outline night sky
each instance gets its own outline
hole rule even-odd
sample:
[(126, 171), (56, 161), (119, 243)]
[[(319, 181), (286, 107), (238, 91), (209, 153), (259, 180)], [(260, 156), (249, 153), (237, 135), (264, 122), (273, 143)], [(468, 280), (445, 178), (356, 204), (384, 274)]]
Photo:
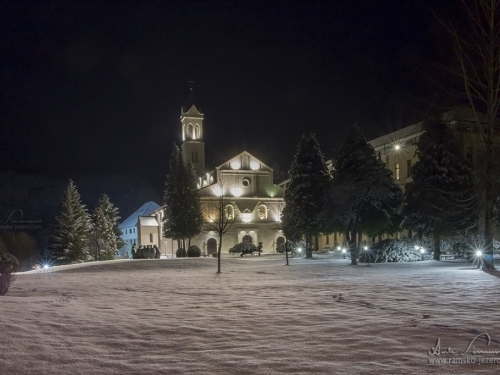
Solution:
[(179, 120), (180, 110), (189, 98), (189, 80), (195, 81), (194, 90), (199, 109), (205, 114), (205, 138), (208, 169), (245, 149), (270, 165), (277, 161), (287, 171), (302, 133), (311, 131), (316, 133), (326, 157), (331, 157), (347, 128), (357, 122), (370, 139), (420, 120), (436, 89), (426, 78), (444, 49), (432, 13), (445, 14), (458, 2), (425, 0), (247, 1), (27, 1), (0, 2), (1, 55), (0, 152), (1, 170), (43, 174), (61, 177), (83, 174), (128, 174), (145, 178), (162, 190), (172, 144), (181, 140)]

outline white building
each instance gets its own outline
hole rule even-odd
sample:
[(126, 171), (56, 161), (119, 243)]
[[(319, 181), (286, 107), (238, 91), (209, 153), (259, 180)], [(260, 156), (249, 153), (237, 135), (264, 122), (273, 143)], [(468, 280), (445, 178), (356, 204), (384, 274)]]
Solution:
[[(221, 191), (224, 190), (224, 214), (231, 224), (230, 230), (223, 236), (222, 251), (226, 252), (234, 245), (244, 241), (262, 245), (265, 252), (274, 252), (277, 246), (285, 241), (281, 229), (281, 215), (284, 205), (284, 188), (273, 184), (273, 170), (259, 159), (245, 151), (237, 155), (210, 171), (205, 170), (205, 145), (203, 141), (203, 122), (204, 116), (193, 103), (186, 111), (182, 109), (180, 119), (182, 131), (182, 143), (181, 147), (183, 159), (191, 161), (198, 176), (198, 184), (205, 221), (202, 232), (190, 242), (209, 255), (217, 252), (219, 239), (211, 226), (213, 204), (220, 199)], [(137, 246), (144, 245), (157, 245), (162, 254), (174, 254), (178, 247), (178, 242), (163, 238), (163, 209), (158, 207), (153, 212), (136, 215), (137, 233), (135, 238)]]
[(144, 204), (137, 210), (119, 225), (119, 229), (121, 229), (122, 233), (121, 238), (125, 241), (125, 245), (120, 249), (120, 255), (131, 257), (131, 249), (134, 244), (138, 245), (139, 243), (138, 236), (139, 238), (139, 229), (138, 222), (140, 216), (148, 216), (157, 210), (160, 206), (154, 202), (151, 201)]

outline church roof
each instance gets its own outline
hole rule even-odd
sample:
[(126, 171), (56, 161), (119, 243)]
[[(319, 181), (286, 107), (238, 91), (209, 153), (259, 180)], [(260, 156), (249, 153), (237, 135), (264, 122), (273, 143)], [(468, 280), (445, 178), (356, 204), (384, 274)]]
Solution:
[(138, 219), (139, 216), (145, 216), (149, 215), (159, 208), (161, 207), (155, 203), (156, 202), (151, 201), (144, 204), (137, 210), (119, 225), (119, 228), (125, 228), (132, 227), (136, 226)]
[(157, 222), (156, 217), (152, 216), (139, 216), (138, 219), (139, 225), (142, 227), (150, 226), (154, 227), (158, 227), (159, 225), (158, 220)]

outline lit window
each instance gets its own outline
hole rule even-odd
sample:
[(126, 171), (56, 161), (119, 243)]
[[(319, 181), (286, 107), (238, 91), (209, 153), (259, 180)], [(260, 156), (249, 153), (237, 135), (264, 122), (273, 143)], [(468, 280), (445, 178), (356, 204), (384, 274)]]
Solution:
[(399, 163), (396, 163), (395, 166), (395, 179), (398, 180), (400, 179), (399, 168)]
[(267, 219), (267, 209), (266, 205), (263, 204), (259, 206), (259, 219), (263, 220)]
[(243, 222), (250, 222), (251, 220), (251, 216), (252, 216), (251, 212), (247, 209), (246, 209), (241, 213), (241, 217)]
[(229, 220), (233, 220), (234, 218), (234, 207), (231, 205), (227, 205), (226, 208), (226, 218)]
[(194, 137), (195, 139), (199, 139), (200, 137), (200, 127), (197, 123), (195, 127), (195, 132)]
[(187, 133), (187, 137), (188, 139), (192, 139), (194, 135), (193, 125), (189, 123)]

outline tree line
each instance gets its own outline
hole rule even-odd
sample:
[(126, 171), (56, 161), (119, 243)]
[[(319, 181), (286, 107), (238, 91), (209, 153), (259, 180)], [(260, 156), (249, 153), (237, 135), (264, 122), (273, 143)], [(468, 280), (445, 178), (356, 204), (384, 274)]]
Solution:
[(432, 235), (434, 246), (434, 258), (440, 260), (440, 239), (442, 235), (452, 235), (476, 229), (478, 220), (477, 199), (471, 162), (466, 156), (464, 149), (451, 129), (444, 123), (429, 120), (424, 123), (424, 131), (417, 145), (418, 160), (410, 170), (413, 181), (404, 193), (396, 183), (392, 173), (364, 137), (360, 128), (356, 124), (348, 130), (333, 160), (333, 170), (329, 172), (314, 134), (304, 135), (299, 144), (290, 171), (285, 196), (286, 205), (283, 212), (283, 230), (288, 240), (294, 241), (304, 239), (306, 244), (306, 257), (312, 257), (312, 240), (314, 236), (342, 233), (347, 241), (352, 264), (357, 264), (362, 234), (374, 239), (385, 234), (394, 234), (404, 229), (413, 230), (419, 238)]
[(118, 208), (113, 205), (106, 193), (102, 195), (91, 214), (82, 202), (74, 182), (70, 180), (66, 189), (61, 198), (61, 209), (59, 215), (56, 217), (51, 239), (51, 245), (44, 260), (57, 264), (62, 264), (89, 261), (109, 260), (114, 259), (116, 252), (125, 244), (121, 238), (122, 232), (118, 226), (120, 217), (118, 213)]

